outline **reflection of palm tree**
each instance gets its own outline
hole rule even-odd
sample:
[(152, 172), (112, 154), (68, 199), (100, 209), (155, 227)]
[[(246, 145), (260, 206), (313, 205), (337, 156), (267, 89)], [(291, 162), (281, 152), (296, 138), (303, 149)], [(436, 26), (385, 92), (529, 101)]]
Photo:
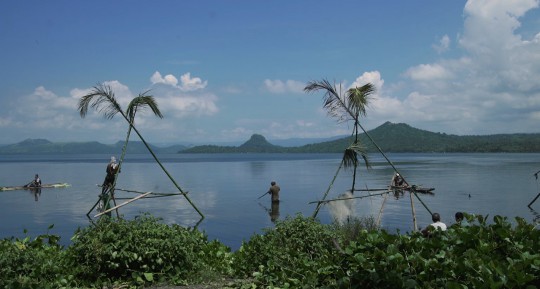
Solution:
[(205, 217), (192, 202), (171, 176), (159, 160), (151, 148), (134, 125), (134, 119), (137, 111), (146, 107), (149, 107), (155, 114), (161, 118), (163, 117), (153, 97), (148, 95), (142, 94), (137, 97), (130, 102), (127, 112), (123, 112), (115, 97), (111, 87), (107, 85), (100, 84), (94, 87), (92, 91), (80, 99), (78, 107), (81, 117), (85, 117), (90, 107), (100, 111), (107, 119), (111, 119), (117, 114), (121, 114), (124, 119), (128, 122), (129, 128), (125, 144), (124, 145), (121, 160), (124, 156), (131, 130), (135, 131), (145, 146), (156, 161), (172, 182), (199, 214), (203, 218)]
[[(353, 175), (351, 191), (354, 194), (355, 187), (357, 168), (359, 164), (359, 154), (362, 158), (368, 169), (370, 165), (365, 147), (360, 143), (359, 136), (359, 128), (362, 128), (359, 121), (360, 116), (366, 116), (366, 108), (370, 100), (370, 96), (375, 90), (372, 84), (368, 83), (360, 87), (349, 88), (345, 93), (341, 93), (341, 86), (339, 90), (326, 79), (321, 81), (309, 82), (303, 91), (310, 92), (314, 92), (322, 89), (325, 93), (323, 106), (331, 116), (336, 117), (341, 121), (353, 121), (354, 125), (353, 129), (354, 141), (345, 149), (341, 164), (336, 173), (336, 177), (341, 167), (349, 168), (353, 168)], [(318, 203), (314, 216), (316, 216), (322, 203)], [(332, 185), (332, 183), (323, 197), (325, 199)]]

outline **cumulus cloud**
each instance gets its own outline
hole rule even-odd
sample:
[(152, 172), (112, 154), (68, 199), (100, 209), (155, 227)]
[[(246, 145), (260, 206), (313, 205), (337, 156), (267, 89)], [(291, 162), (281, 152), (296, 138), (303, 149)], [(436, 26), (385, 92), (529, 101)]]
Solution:
[(202, 81), (202, 79), (198, 77), (191, 77), (191, 73), (186, 73), (180, 76), (180, 84), (178, 84), (178, 79), (174, 75), (170, 74), (166, 75), (163, 77), (159, 71), (157, 71), (151, 76), (150, 81), (154, 84), (165, 84), (179, 89), (183, 91), (193, 91), (203, 89), (207, 86), (207, 81)]
[[(540, 96), (540, 71), (540, 44), (537, 33), (530, 39), (525, 39), (516, 31), (522, 25), (519, 19), (532, 9), (537, 9), (540, 3), (536, 0), (518, 0), (514, 1), (494, 0), (468, 0), (464, 9), (464, 29), (457, 41), (464, 54), (454, 59), (442, 59), (433, 63), (422, 64), (409, 68), (403, 75), (410, 81), (406, 83), (410, 90), (404, 99), (398, 100), (410, 119), (413, 115), (420, 126), (428, 129), (432, 128), (425, 121), (436, 123), (439, 130), (462, 134), (466, 134), (481, 131), (485, 133), (502, 133), (520, 131), (535, 131), (534, 115), (540, 108), (537, 102)], [(437, 48), (445, 48), (448, 41), (443, 38)], [(501, 120), (512, 118), (513, 122)], [(395, 110), (392, 105), (389, 110)]]
[(192, 78), (189, 72), (184, 74), (180, 77), (180, 85), (177, 85), (176, 77), (169, 75), (162, 77), (160, 73), (156, 71), (150, 79), (153, 85), (151, 91), (152, 95), (156, 97), (163, 112), (173, 117), (178, 118), (190, 116), (212, 115), (218, 112), (217, 102), (218, 97), (214, 94), (203, 90), (207, 85), (207, 81), (202, 81), (199, 77)]
[(356, 87), (360, 87), (368, 83), (370, 83), (375, 87), (376, 91), (376, 92), (381, 90), (384, 84), (384, 80), (381, 77), (381, 75), (379, 71), (372, 71), (370, 72), (365, 72), (354, 81), (349, 88)]
[(305, 86), (305, 83), (299, 81), (291, 80), (281, 81), (283, 80), (273, 80), (268, 79), (264, 80), (264, 87), (269, 91), (273, 93), (303, 93), (303, 90)]

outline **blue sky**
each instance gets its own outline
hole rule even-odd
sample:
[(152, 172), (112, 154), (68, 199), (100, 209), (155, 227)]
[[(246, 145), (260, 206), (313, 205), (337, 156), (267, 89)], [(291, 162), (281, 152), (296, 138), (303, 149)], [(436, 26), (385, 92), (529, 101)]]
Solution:
[(83, 120), (78, 114), (76, 102), (98, 82), (110, 85), (123, 106), (140, 93), (147, 91), (156, 98), (164, 117), (160, 119), (147, 112), (138, 113), (136, 125), (148, 141), (154, 143), (202, 143), (245, 141), (255, 132), (270, 139), (333, 137), (350, 133), (351, 125), (329, 117), (322, 107), (322, 93), (308, 94), (302, 91), (308, 82), (327, 79), (346, 88), (371, 82), (377, 89), (362, 123), (368, 131), (387, 121), (407, 123), (420, 129), (462, 135), (480, 135), (500, 133), (538, 133), (540, 120), (540, 17), (538, 0), (366, 1), (89, 1), (9, 1), (0, 1), (0, 104), (0, 143), (13, 143), (29, 138), (44, 138), (54, 141), (96, 141), (111, 143), (124, 139), (128, 124), (118, 116), (109, 121), (93, 110)]

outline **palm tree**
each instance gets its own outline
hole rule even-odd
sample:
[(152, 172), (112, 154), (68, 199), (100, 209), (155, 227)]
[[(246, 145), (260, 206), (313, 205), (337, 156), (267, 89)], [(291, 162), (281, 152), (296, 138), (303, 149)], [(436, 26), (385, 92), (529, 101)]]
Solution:
[[(365, 147), (361, 144), (359, 138), (360, 116), (365, 116), (367, 107), (370, 99), (370, 96), (375, 90), (373, 85), (369, 83), (359, 87), (350, 88), (343, 94), (340, 86), (339, 90), (327, 80), (317, 81), (309, 82), (303, 91), (310, 92), (315, 92), (321, 90), (325, 92), (323, 106), (327, 111), (330, 116), (338, 118), (339, 122), (349, 121), (353, 121), (354, 125), (352, 134), (355, 140), (345, 149), (342, 161), (330, 186), (323, 197), (323, 201), (329, 192), (332, 185), (341, 167), (349, 168), (353, 168), (353, 174), (351, 191), (354, 195), (355, 188), (357, 168), (360, 162), (358, 157), (361, 156), (368, 169), (370, 165)], [(314, 216), (316, 216), (322, 203), (318, 203)]]
[(180, 192), (198, 213), (203, 218), (205, 217), (193, 203), (168, 172), (159, 160), (151, 148), (134, 125), (134, 120), (137, 110), (149, 107), (155, 114), (161, 118), (163, 117), (158, 108), (157, 104), (152, 96), (148, 96), (143, 93), (131, 101), (127, 111), (125, 112), (122, 110), (114, 95), (112, 88), (109, 85), (99, 84), (94, 86), (92, 91), (80, 99), (78, 106), (78, 110), (82, 119), (86, 116), (89, 108), (93, 108), (104, 114), (104, 118), (111, 119), (117, 114), (121, 114), (124, 119), (128, 122), (129, 126), (128, 135), (123, 150), (125, 155), (125, 151), (131, 130), (135, 131), (147, 149), (165, 173)]

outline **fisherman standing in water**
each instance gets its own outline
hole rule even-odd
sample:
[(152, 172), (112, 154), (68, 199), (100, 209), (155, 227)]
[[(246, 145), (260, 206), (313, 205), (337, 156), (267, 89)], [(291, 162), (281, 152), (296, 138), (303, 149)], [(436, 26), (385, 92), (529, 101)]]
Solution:
[(275, 202), (279, 202), (279, 197), (280, 187), (275, 183), (277, 182), (273, 181), (271, 182), (271, 186), (269, 189), (268, 193), (271, 194), (271, 198), (273, 203)]

